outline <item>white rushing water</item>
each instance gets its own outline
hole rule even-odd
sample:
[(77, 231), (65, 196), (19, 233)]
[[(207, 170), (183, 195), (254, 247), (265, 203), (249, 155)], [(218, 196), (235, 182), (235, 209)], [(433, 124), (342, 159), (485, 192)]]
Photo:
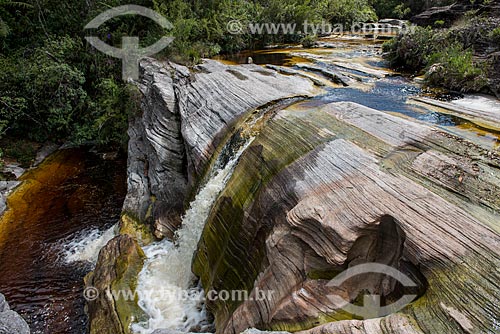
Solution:
[(149, 317), (148, 321), (132, 324), (132, 331), (141, 334), (149, 334), (158, 329), (168, 329), (184, 331), (188, 331), (194, 326), (206, 324), (206, 315), (201, 300), (197, 298), (182, 298), (187, 295), (203, 295), (202, 288), (192, 286), (195, 278), (191, 271), (192, 259), (205, 224), (213, 205), (229, 179), (241, 154), (251, 142), (250, 139), (227, 164), (224, 168), (213, 174), (211, 178), (199, 192), (183, 218), (182, 227), (177, 233), (177, 240), (175, 244), (166, 240), (144, 247), (145, 254), (148, 258), (139, 276), (137, 290), (139, 298), (139, 305)]
[(97, 229), (84, 231), (79, 234), (64, 247), (64, 259), (66, 263), (83, 262), (87, 262), (95, 265), (97, 261), (100, 250), (112, 239), (116, 236), (116, 231), (117, 227), (115, 224), (114, 226), (104, 231)]

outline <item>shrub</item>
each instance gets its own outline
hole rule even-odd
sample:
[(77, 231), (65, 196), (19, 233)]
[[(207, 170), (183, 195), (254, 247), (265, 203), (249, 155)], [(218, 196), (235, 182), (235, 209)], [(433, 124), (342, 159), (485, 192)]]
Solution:
[(301, 43), (304, 48), (310, 48), (314, 46), (317, 38), (316, 37), (311, 35), (307, 35), (302, 39)]
[(439, 28), (444, 26), (445, 25), (445, 21), (443, 20), (438, 20), (434, 22), (434, 26)]
[(456, 44), (429, 55), (427, 60), (428, 64), (426, 78), (426, 82), (430, 85), (447, 87), (451, 89), (463, 92), (473, 92), (482, 90), (487, 84), (486, 75), (483, 68), (474, 62), (471, 49), (465, 51), (461, 45)]
[(499, 43), (500, 45), (500, 27), (497, 27), (490, 32), (489, 37), (491, 39), (492, 43), (496, 43), (497, 45), (497, 47)]
[(419, 71), (427, 65), (427, 56), (435, 51), (437, 46), (435, 41), (437, 38), (435, 32), (430, 28), (415, 27), (408, 32), (397, 37), (383, 46), (384, 51), (387, 52), (386, 57), (391, 63), (393, 66), (402, 68), (413, 71)]
[(28, 140), (15, 138), (17, 139), (13, 140), (7, 139), (2, 140), (1, 144), (2, 144), (5, 157), (16, 160), (23, 168), (29, 168), (35, 160), (37, 150), (39, 146), (35, 143)]

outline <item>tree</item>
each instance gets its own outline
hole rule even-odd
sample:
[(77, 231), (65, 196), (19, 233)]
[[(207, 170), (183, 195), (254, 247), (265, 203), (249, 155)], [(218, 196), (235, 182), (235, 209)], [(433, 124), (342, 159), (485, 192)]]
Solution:
[(4, 37), (8, 35), (10, 33), (10, 29), (6, 18), (8, 15), (8, 11), (7, 13), (6, 8), (10, 7), (27, 8), (31, 7), (31, 5), (23, 2), (12, 1), (8, 0), (0, 0), (0, 37)]

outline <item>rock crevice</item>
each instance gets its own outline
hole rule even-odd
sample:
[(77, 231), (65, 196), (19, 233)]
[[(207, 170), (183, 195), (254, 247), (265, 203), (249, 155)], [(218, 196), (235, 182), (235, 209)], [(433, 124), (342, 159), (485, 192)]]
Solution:
[(129, 166), (128, 193), (123, 210), (142, 222), (153, 222), (157, 237), (172, 237), (181, 220), (181, 216), (191, 193), (208, 168), (213, 155), (221, 143), (236, 127), (241, 118), (252, 110), (276, 100), (298, 96), (307, 96), (312, 93), (313, 85), (311, 81), (300, 77), (288, 77), (272, 71), (267, 71), (256, 65), (229, 66), (212, 60), (207, 60), (192, 69), (168, 62), (160, 62), (150, 59), (146, 59), (141, 62), (141, 79), (138, 85), (143, 95), (141, 113), (132, 118), (129, 129)]

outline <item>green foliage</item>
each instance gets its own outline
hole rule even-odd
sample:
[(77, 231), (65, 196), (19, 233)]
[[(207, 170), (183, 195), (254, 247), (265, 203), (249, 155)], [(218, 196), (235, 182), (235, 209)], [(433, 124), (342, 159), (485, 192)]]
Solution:
[(405, 34), (400, 35), (396, 38), (384, 45), (384, 50), (388, 54), (385, 56), (389, 59), (393, 66), (402, 68), (413, 71), (418, 71), (426, 66), (428, 60), (427, 56), (436, 51), (438, 36), (431, 28), (416, 27)]
[[(85, 77), (83, 72), (67, 61), (81, 46), (79, 42), (65, 36), (47, 40), (44, 46), (34, 50), (31, 56), (25, 59), (20, 58), (3, 59), (2, 69), (6, 69), (0, 73), (0, 90), (2, 94), (1, 99), (3, 107), (0, 111), (11, 123), (11, 131), (26, 133), (30, 139), (39, 140), (64, 137), (69, 133), (73, 116), (82, 112), (88, 95), (84, 89)], [(37, 126), (34, 132), (33, 126)]]
[(23, 168), (29, 168), (33, 163), (35, 159), (38, 146), (35, 143), (28, 140), (21, 139), (11, 140), (7, 139), (3, 139), (0, 144), (4, 149), (3, 155), (8, 158), (16, 160)]
[(392, 65), (418, 74), (426, 73), (426, 81), (428, 85), (439, 86), (463, 92), (494, 91), (495, 87), (490, 89), (491, 81), (487, 78), (495, 75), (494, 66), (482, 58), (475, 58), (473, 54), (484, 49), (486, 45), (491, 52), (499, 49), (499, 43), (495, 39), (496, 20), (478, 17), (459, 21), (452, 28), (435, 30), (429, 27), (425, 28), (416, 27), (392, 40), (384, 44), (384, 51), (387, 59), (391, 61)]
[[(99, 143), (126, 142), (127, 118), (130, 106), (136, 106), (129, 101), (128, 89), (121, 81), (121, 60), (108, 57), (89, 47), (83, 38), (85, 33), (83, 27), (94, 17), (110, 7), (126, 4), (129, 1), (109, 1), (91, 5), (87, 2), (81, 0), (68, 3), (52, 0), (28, 0), (29, 5), (2, 6), (8, 1), (0, 0), (0, 18), (9, 25), (11, 34), (0, 36), (0, 136), (6, 134), (19, 138), (26, 138), (39, 141), (51, 140), (56, 141), (70, 140), (76, 143), (81, 143), (90, 141)], [(95, 32), (104, 40), (113, 45), (119, 45), (122, 35), (139, 35), (144, 43), (153, 42), (164, 32), (145, 18), (122, 17), (110, 21)], [(136, 1), (137, 4), (152, 7), (147, 1)]]
[(128, 85), (124, 85), (120, 82), (110, 78), (106, 78), (99, 81), (96, 85), (95, 89), (97, 93), (95, 101), (89, 104), (89, 111), (92, 121), (76, 120), (75, 130), (71, 137), (72, 141), (78, 144), (84, 143), (90, 141), (96, 141), (97, 144), (103, 145), (110, 142), (123, 143), (127, 141), (127, 136), (128, 118), (136, 113), (139, 109), (139, 103), (134, 86)]
[(349, 24), (355, 22), (364, 22), (377, 20), (375, 13), (366, 0), (257, 0), (253, 1), (235, 0), (204, 1), (200, 0), (189, 1), (177, 0), (154, 0), (155, 9), (169, 19), (175, 25), (171, 35), (175, 37), (173, 47), (168, 50), (168, 55), (176, 60), (186, 63), (192, 63), (203, 57), (208, 57), (220, 52), (233, 52), (248, 48), (260, 47), (266, 44), (273, 43), (300, 42), (304, 36), (300, 34), (268, 34), (251, 35), (246, 31), (241, 34), (229, 34), (226, 27), (229, 21), (239, 21), (243, 27), (247, 27), (249, 23), (279, 23), (294, 24), (301, 28), (304, 22), (311, 24), (319, 24), (323, 22)]
[(443, 27), (445, 25), (445, 21), (443, 20), (438, 20), (434, 22), (434, 26), (437, 27)]
[(309, 48), (313, 47), (316, 41), (316, 38), (317, 37), (308, 35), (309, 36), (305, 36), (302, 40), (301, 43), (304, 48)]
[(500, 27), (497, 27), (490, 32), (489, 36), (493, 43), (500, 44)]
[(433, 53), (428, 56), (427, 64), (430, 64), (426, 76), (426, 80), (429, 85), (436, 86), (444, 86), (457, 91), (466, 92), (476, 92), (482, 90), (487, 84), (486, 73), (485, 75), (484, 68), (474, 62), (473, 58), (473, 54), (471, 50), (464, 50), (461, 44), (455, 44)]
[(387, 18), (408, 19), (412, 16), (417, 14), (431, 7), (448, 5), (457, 1), (455, 0), (429, 0), (425, 1), (419, 0), (371, 0), (371, 4), (375, 10), (378, 17), (383, 18)]
[(375, 12), (366, 0), (331, 0), (329, 1), (324, 1), (325, 11), (323, 15), (329, 22), (348, 24), (359, 22), (373, 22), (377, 20), (377, 16)]
[(9, 7), (12, 8), (29, 8), (30, 6), (29, 4), (22, 2), (13, 1), (7, 0), (0, 0), (0, 37), (4, 37), (8, 35), (9, 34), (11, 30), (6, 18), (8, 15), (7, 10)]
[(244, 27), (251, 23), (296, 23), (299, 27), (306, 21), (310, 24), (318, 24), (324, 21), (332, 24), (374, 21), (377, 17), (368, 0), (136, 0), (132, 3), (154, 9), (166, 17), (175, 27), (168, 33), (145, 17), (127, 16), (111, 19), (94, 32), (86, 32), (82, 29), (90, 20), (107, 9), (129, 3), (129, 0), (109, 0), (100, 2), (81, 0), (66, 2), (58, 0), (26, 0), (19, 2), (8, 0), (0, 0), (0, 134), (41, 141), (47, 140), (60, 141), (70, 140), (75, 143), (94, 142), (102, 144), (126, 141), (127, 117), (138, 108), (136, 103), (131, 103), (135, 94), (121, 80), (121, 60), (106, 56), (90, 47), (84, 39), (85, 34), (97, 35), (108, 44), (119, 46), (123, 36), (132, 35), (139, 36), (142, 45), (149, 45), (165, 34), (175, 37), (174, 43), (160, 55), (185, 64), (194, 64), (204, 57), (210, 57), (221, 52), (232, 52), (247, 48), (260, 47), (266, 43), (298, 42), (302, 40), (306, 43), (314, 38), (302, 34), (252, 35), (247, 32), (233, 35), (227, 32), (227, 23), (237, 19)]

